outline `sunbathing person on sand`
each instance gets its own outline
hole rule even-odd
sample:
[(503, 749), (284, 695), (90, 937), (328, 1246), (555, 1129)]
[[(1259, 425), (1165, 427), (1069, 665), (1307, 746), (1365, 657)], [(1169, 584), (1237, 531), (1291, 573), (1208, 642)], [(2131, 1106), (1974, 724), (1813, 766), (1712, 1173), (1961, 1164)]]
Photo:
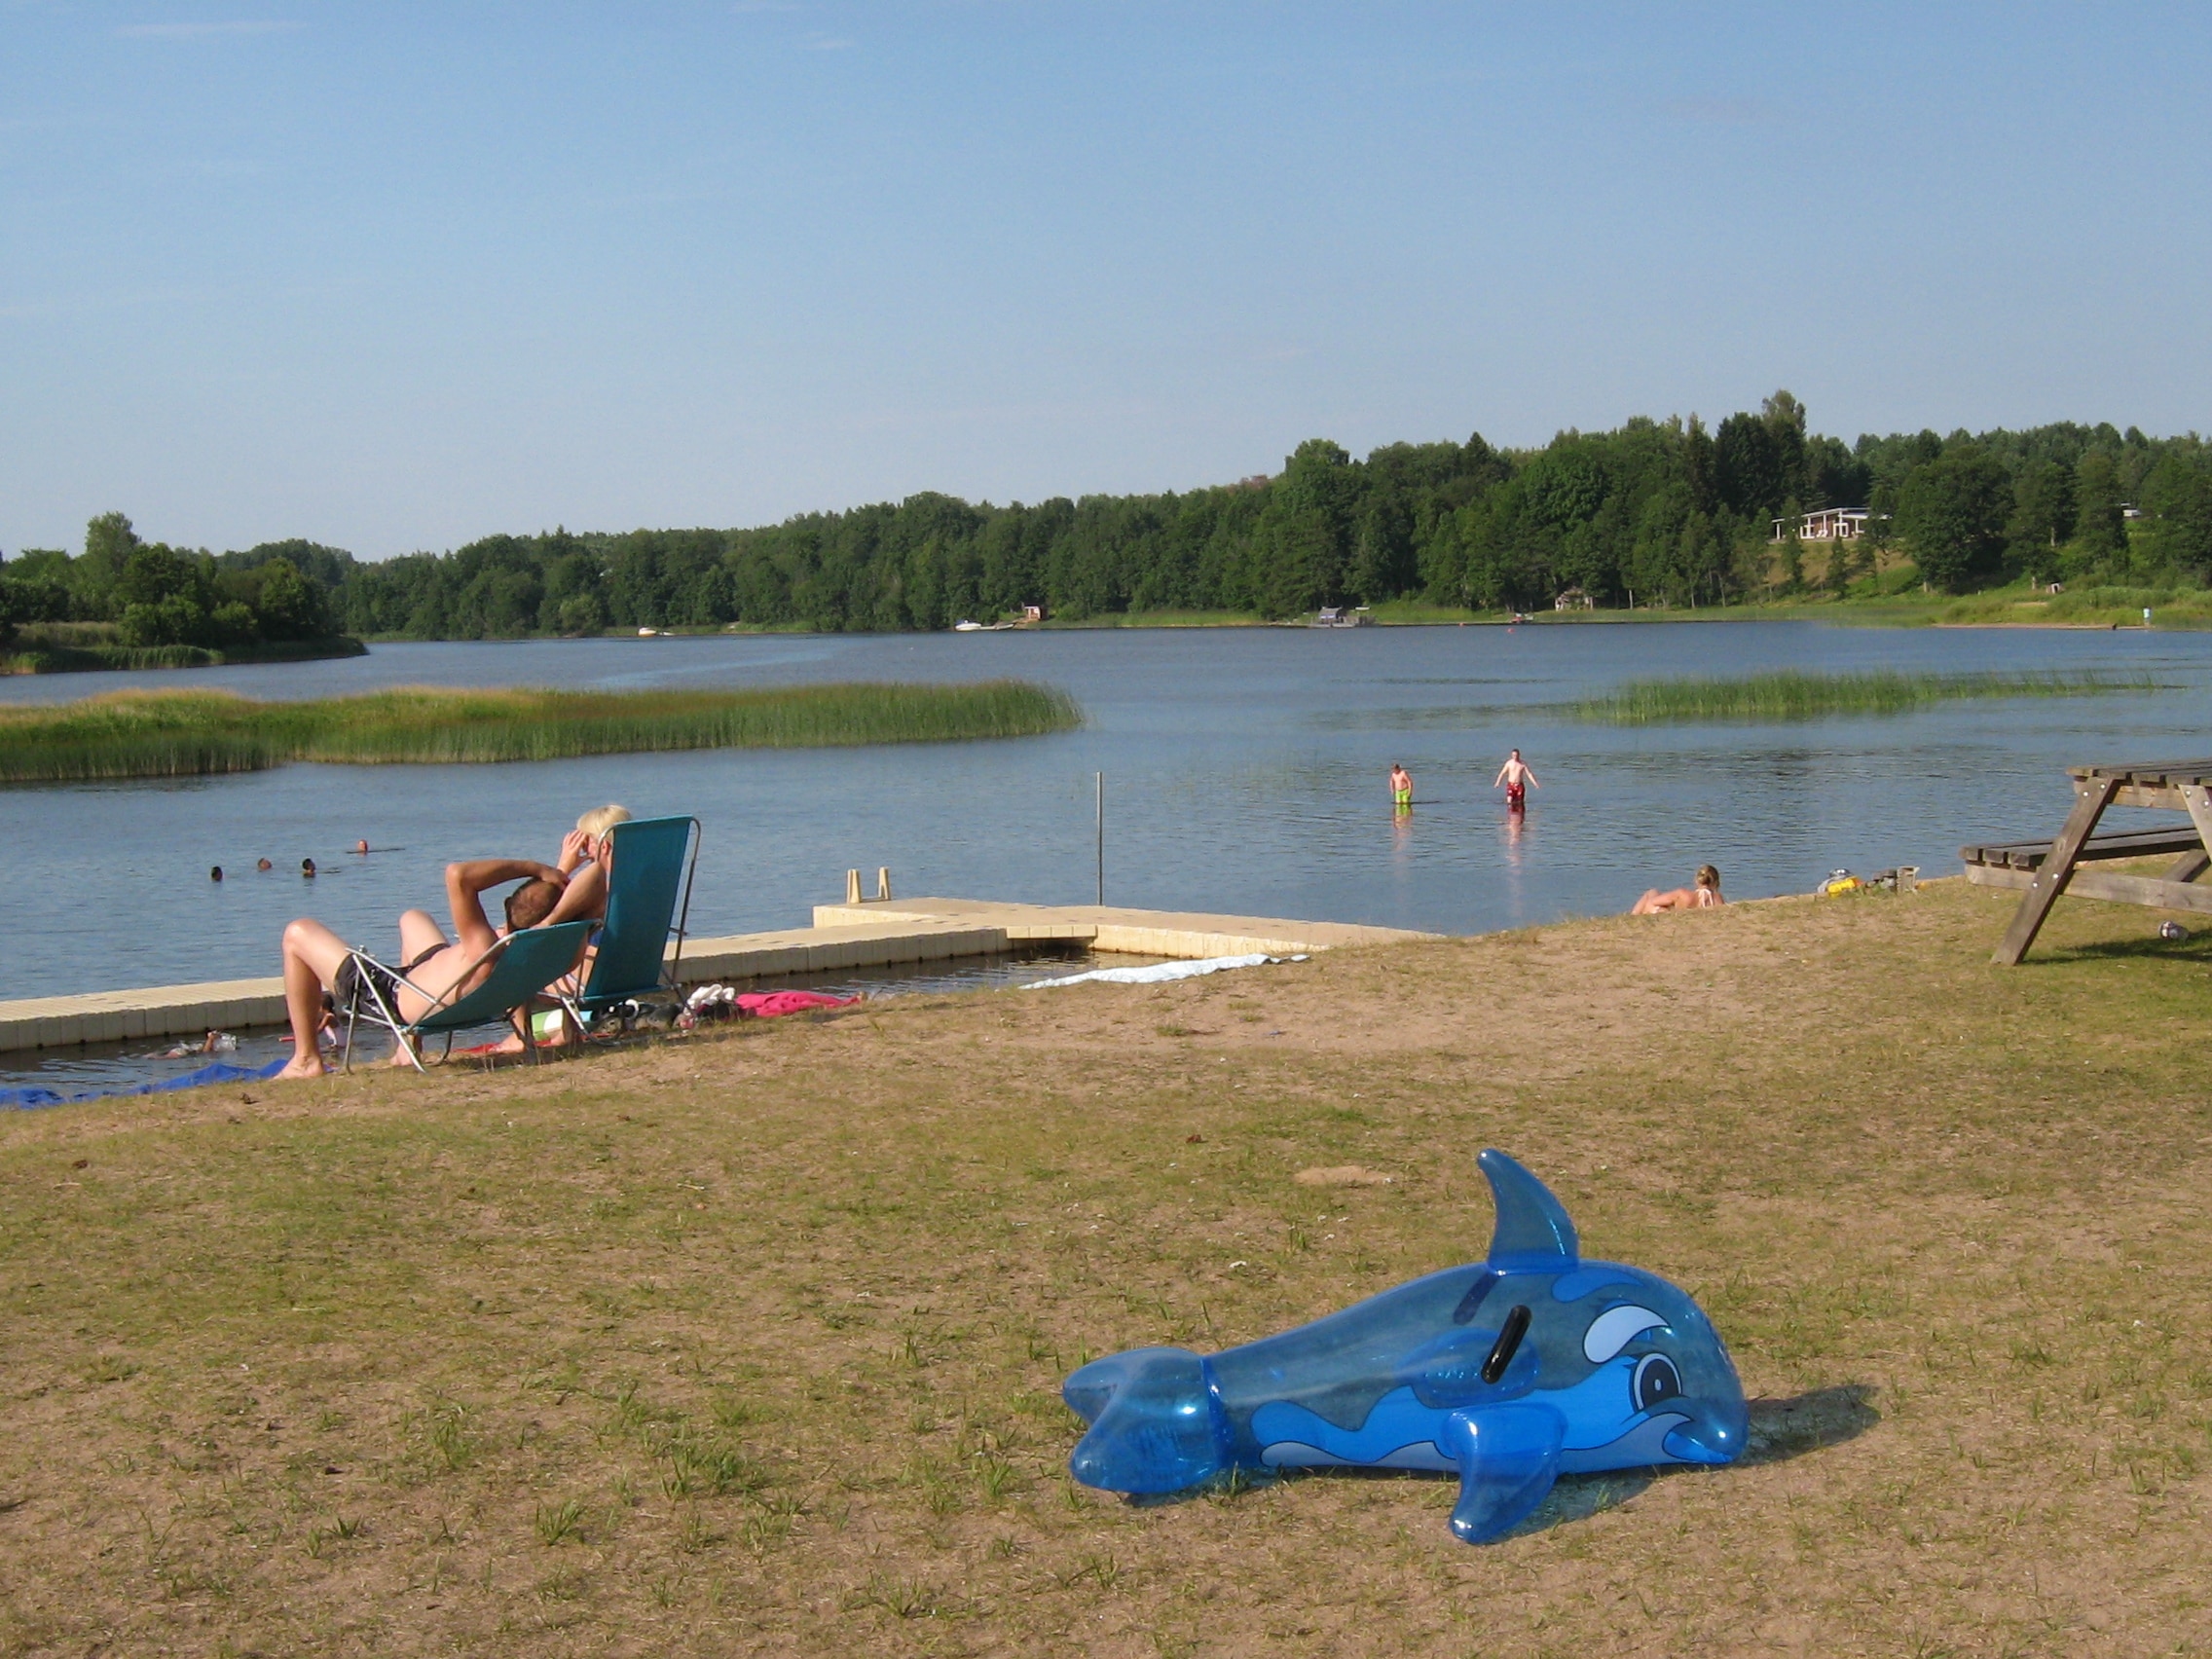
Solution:
[(1719, 906), (1725, 903), (1720, 891), (1720, 877), (1716, 867), (1707, 864), (1697, 869), (1694, 887), (1665, 891), (1647, 890), (1631, 909), (1631, 915), (1646, 915), (1675, 910), (1702, 909)]
[[(351, 972), (368, 972), (391, 1008), (405, 1020), (420, 1017), (436, 998), (466, 993), (490, 974), (492, 965), (478, 960), (499, 937), (548, 921), (562, 901), (570, 880), (560, 868), (533, 861), (487, 859), (448, 865), (445, 881), (458, 939), (450, 941), (427, 911), (412, 908), (399, 918), (402, 984), (378, 968), (349, 970), (350, 947), (323, 923), (302, 916), (286, 926), (282, 942), (283, 980), (295, 1052), (278, 1077), (311, 1078), (326, 1074), (317, 1042), (324, 1022), (323, 994), (326, 988), (337, 1005), (350, 1001)], [(485, 915), (481, 894), (510, 881), (523, 883), (504, 902), (506, 925), (495, 931)], [(393, 1064), (408, 1064), (405, 1053), (394, 1053)]]

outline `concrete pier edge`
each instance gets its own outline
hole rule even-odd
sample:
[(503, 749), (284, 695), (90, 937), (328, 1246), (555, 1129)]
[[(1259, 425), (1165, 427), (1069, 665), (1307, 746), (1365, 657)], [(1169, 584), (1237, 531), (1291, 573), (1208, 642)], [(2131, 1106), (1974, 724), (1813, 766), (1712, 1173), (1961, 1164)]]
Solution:
[[(1346, 924), (1087, 905), (1050, 906), (965, 900), (914, 899), (816, 906), (813, 927), (686, 940), (679, 963), (681, 983), (750, 982), (774, 977), (992, 956), (1047, 941), (1076, 941), (1103, 954), (1135, 954), (1186, 959), (1247, 954), (1293, 955), (1347, 946), (1401, 942), (1440, 937), (1412, 931)], [(281, 978), (275, 977), (0, 1002), (0, 1053), (283, 1024), (286, 1018)]]

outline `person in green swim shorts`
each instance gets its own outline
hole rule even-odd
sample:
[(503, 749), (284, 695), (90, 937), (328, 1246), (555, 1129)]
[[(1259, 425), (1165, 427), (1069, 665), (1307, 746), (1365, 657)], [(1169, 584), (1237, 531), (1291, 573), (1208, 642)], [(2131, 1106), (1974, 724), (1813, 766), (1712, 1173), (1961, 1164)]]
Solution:
[(1390, 772), (1390, 786), (1395, 811), (1409, 811), (1413, 803), (1414, 782), (1410, 773), (1399, 763), (1394, 762)]

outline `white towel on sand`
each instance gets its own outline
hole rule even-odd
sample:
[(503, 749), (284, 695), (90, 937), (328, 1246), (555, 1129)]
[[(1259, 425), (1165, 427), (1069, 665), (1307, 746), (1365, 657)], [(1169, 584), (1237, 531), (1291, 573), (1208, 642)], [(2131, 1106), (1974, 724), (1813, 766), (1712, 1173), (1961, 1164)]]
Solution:
[(1030, 982), (1021, 988), (1045, 988), (1091, 982), (1104, 982), (1128, 984), (1164, 982), (1228, 970), (1271, 964), (1285, 960), (1302, 961), (1308, 959), (1302, 954), (1285, 959), (1256, 953), (1216, 958), (1166, 962), (1146, 966), (1096, 970), (1075, 975)]

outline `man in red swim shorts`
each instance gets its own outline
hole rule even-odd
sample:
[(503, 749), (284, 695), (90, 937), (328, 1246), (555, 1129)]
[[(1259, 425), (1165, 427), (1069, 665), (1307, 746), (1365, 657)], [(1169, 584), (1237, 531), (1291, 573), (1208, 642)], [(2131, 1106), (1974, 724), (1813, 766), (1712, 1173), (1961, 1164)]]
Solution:
[(1500, 784), (1506, 788), (1506, 802), (1509, 811), (1526, 811), (1526, 789), (1538, 783), (1530, 769), (1523, 762), (1520, 750), (1515, 748), (1493, 782), (1493, 788)]

